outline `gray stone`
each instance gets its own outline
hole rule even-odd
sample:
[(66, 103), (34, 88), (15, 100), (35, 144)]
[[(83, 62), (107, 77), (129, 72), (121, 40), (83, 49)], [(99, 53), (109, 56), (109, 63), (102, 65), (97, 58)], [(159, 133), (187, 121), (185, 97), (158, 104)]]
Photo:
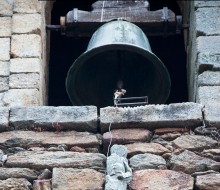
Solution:
[(218, 103), (208, 104), (206, 104), (204, 110), (204, 116), (205, 124), (209, 127), (215, 127), (219, 129), (220, 129), (220, 99)]
[(27, 3), (27, 1), (25, 0), (15, 0), (14, 5), (14, 12), (17, 13), (36, 13), (40, 12), (40, 7), (41, 9), (40, 2), (37, 0), (33, 0)]
[(11, 53), (12, 57), (16, 58), (17, 57), (23, 57), (27, 58), (34, 57), (40, 58), (41, 56), (41, 38), (39, 35), (33, 34), (22, 34), (20, 35), (12, 35), (11, 49)]
[(4, 95), (4, 93), (0, 93), (0, 107), (4, 107), (4, 104), (2, 99)]
[(130, 188), (133, 190), (193, 190), (194, 182), (194, 178), (189, 175), (185, 174), (181, 172), (181, 173), (169, 170), (160, 170), (148, 169), (146, 170), (141, 170), (135, 171), (132, 178), (132, 182), (130, 184)]
[(26, 168), (4, 168), (0, 167), (0, 180), (5, 180), (9, 178), (25, 178), (30, 181), (32, 181), (36, 179), (37, 179), (37, 178), (39, 174), (39, 172), (37, 172), (37, 171)]
[(52, 187), (51, 180), (49, 179), (46, 179), (42, 180), (35, 180), (33, 183), (33, 190), (51, 190), (52, 189), (51, 185)]
[(194, 1), (194, 4), (195, 8), (206, 7), (220, 7), (220, 2), (219, 1), (205, 0), (199, 0), (197, 1), (198, 0)]
[(219, 171), (220, 169), (220, 162), (217, 162), (210, 159), (201, 157), (190, 151), (186, 150), (184, 150), (184, 151), (178, 154), (172, 154), (170, 161), (170, 169), (176, 171), (181, 171), (185, 173), (190, 174), (197, 172), (205, 171), (208, 170), (212, 170)]
[(210, 174), (199, 176), (196, 177), (196, 181), (195, 185), (198, 190), (219, 190), (220, 186), (220, 175), (219, 173), (217, 174)]
[(182, 149), (195, 150), (199, 150), (216, 146), (218, 142), (209, 137), (205, 136), (195, 135), (182, 135), (173, 141), (173, 145), (178, 148)]
[(41, 127), (44, 129), (51, 129), (56, 130), (61, 124), (61, 129), (68, 129), (80, 131), (84, 131), (97, 132), (97, 108), (94, 106), (67, 106), (69, 107), (62, 106), (58, 107), (46, 106), (39, 106), (37, 107), (17, 107), (11, 108), (10, 117), (10, 121), (11, 125), (15, 127), (16, 129), (25, 128)]
[(13, 14), (12, 20), (13, 24), (12, 31), (14, 34), (22, 34), (26, 33), (31, 34), (40, 34), (41, 32), (41, 19), (42, 19), (40, 14)]
[(10, 0), (1, 0), (0, 3), (0, 16), (12, 16), (13, 12), (13, 5)]
[(219, 28), (220, 22), (219, 18), (220, 12), (220, 7), (213, 7), (211, 8), (198, 8), (195, 13), (196, 15), (196, 24), (197, 36), (205, 36), (216, 35), (220, 35), (220, 26)]
[(220, 86), (202, 86), (198, 88), (197, 96), (197, 100), (196, 100), (197, 102), (202, 104), (206, 106), (208, 104), (215, 104), (220, 103)]
[(160, 156), (152, 154), (146, 153), (144, 154), (140, 154), (136, 155), (131, 158), (130, 159), (130, 165), (132, 169), (132, 170), (136, 170), (153, 169), (159, 169), (161, 167), (166, 168), (166, 162), (164, 158)]
[(43, 131), (44, 132), (24, 131), (18, 131), (14, 130), (16, 131), (4, 132), (0, 133), (0, 145), (6, 146), (9, 147), (20, 147), (27, 148), (32, 145), (40, 145), (45, 147), (49, 147), (51, 145), (55, 145), (57, 146), (63, 144), (67, 145), (68, 147), (75, 146), (79, 146), (83, 148), (87, 148), (88, 147), (93, 148), (97, 148), (99, 147), (99, 143), (97, 138), (95, 134), (92, 134), (88, 132), (83, 132), (69, 131), (56, 133)]
[(2, 190), (13, 190), (11, 189), (18, 190), (31, 190), (32, 188), (32, 187), (31, 183), (26, 180), (28, 179), (20, 178), (9, 178), (5, 180), (0, 180), (0, 186)]
[(34, 88), (39, 89), (40, 87), (40, 78), (39, 74), (35, 73), (29, 73), (27, 74), (14, 74), (10, 75), (9, 80), (9, 87), (12, 89), (23, 89), (21, 88), (25, 89)]
[(11, 17), (0, 17), (0, 36), (3, 37), (10, 37), (11, 35)]
[(103, 154), (93, 153), (89, 153), (65, 152), (55, 152), (41, 151), (37, 152), (33, 151), (23, 151), (25, 152), (20, 152), (16, 154), (10, 155), (8, 157), (6, 164), (7, 167), (17, 167), (26, 168), (37, 169), (37, 170), (46, 168), (51, 169), (55, 167), (74, 168), (82, 169), (87, 168), (94, 169), (100, 171), (104, 171), (106, 158)]
[(63, 168), (54, 168), (53, 171), (52, 186), (53, 190), (79, 190), (103, 190), (104, 180), (104, 174), (96, 171), (92, 169), (83, 169)]
[(9, 76), (9, 62), (0, 61), (0, 74), (1, 78), (3, 76)]
[(204, 72), (198, 76), (198, 85), (201, 86), (220, 86), (220, 72), (206, 71)]
[(11, 59), (10, 62), (11, 62), (10, 65), (10, 72), (13, 73), (32, 73), (37, 72), (35, 73), (40, 73), (40, 70), (41, 60), (37, 58), (14, 58), (16, 59)]
[(162, 155), (166, 153), (170, 153), (170, 151), (168, 149), (161, 145), (156, 143), (132, 143), (134, 144), (130, 144), (124, 145), (127, 147), (128, 151), (128, 156), (130, 157), (137, 154), (152, 153), (150, 154)]
[(9, 123), (9, 108), (5, 107), (0, 107), (0, 132), (5, 131), (8, 129)]
[(201, 36), (197, 38), (197, 52), (198, 54), (197, 61), (199, 69), (199, 72), (202, 73), (203, 71), (210, 70), (220, 70), (220, 45), (219, 47), (220, 36)]
[(151, 105), (136, 107), (127, 107), (123, 108), (119, 107), (108, 107), (100, 109), (100, 121), (102, 133), (108, 130), (110, 124), (111, 122), (111, 129), (124, 128), (140, 128), (154, 129), (164, 127), (194, 127), (198, 126), (202, 124), (202, 115), (201, 108), (202, 110), (202, 105), (190, 102), (185, 103), (181, 103), (166, 105)]
[(8, 61), (10, 58), (10, 38), (0, 38), (0, 60), (4, 61)]
[(0, 77), (0, 92), (3, 92), (9, 90), (9, 78), (7, 77)]
[(10, 89), (9, 91), (5, 92), (4, 97), (3, 95), (2, 101), (3, 101), (5, 106), (39, 106), (40, 102), (39, 99), (39, 91), (36, 89)]

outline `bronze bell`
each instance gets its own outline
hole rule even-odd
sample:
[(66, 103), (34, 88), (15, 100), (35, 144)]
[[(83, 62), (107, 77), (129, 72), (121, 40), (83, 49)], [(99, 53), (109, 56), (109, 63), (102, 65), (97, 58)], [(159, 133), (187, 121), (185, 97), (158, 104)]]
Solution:
[(67, 92), (73, 105), (94, 105), (98, 107), (113, 106), (113, 94), (119, 80), (123, 82), (123, 88), (127, 91), (126, 96), (129, 97), (148, 96), (148, 102), (151, 104), (158, 104), (165, 103), (169, 95), (171, 83), (169, 74), (166, 68), (160, 59), (156, 55), (152, 53), (148, 39), (140, 28), (129, 22), (120, 20), (116, 20), (107, 23), (101, 26), (93, 35), (86, 50), (72, 65), (68, 72), (66, 83)]

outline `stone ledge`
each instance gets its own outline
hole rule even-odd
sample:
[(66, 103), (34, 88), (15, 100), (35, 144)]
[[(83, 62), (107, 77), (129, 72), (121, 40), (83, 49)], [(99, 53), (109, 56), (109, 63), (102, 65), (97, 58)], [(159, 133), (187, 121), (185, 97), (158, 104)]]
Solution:
[(167, 127), (196, 127), (202, 124), (202, 105), (190, 102), (186, 103), (181, 103), (166, 105), (150, 105), (132, 108), (128, 107), (127, 108), (113, 107), (100, 108), (100, 119), (101, 131), (104, 132), (108, 131), (109, 126), (111, 122), (111, 129), (136, 128), (140, 128), (153, 129)]
[(32, 107), (12, 107), (10, 114), (10, 125), (17, 129), (34, 129), (34, 127), (40, 127), (44, 130), (59, 130), (59, 127), (61, 127), (60, 130), (71, 130), (82, 131), (97, 132), (97, 108), (94, 106), (73, 106), (63, 107), (42, 106)]
[(0, 132), (5, 131), (8, 129), (9, 123), (9, 108), (7, 107), (0, 107)]

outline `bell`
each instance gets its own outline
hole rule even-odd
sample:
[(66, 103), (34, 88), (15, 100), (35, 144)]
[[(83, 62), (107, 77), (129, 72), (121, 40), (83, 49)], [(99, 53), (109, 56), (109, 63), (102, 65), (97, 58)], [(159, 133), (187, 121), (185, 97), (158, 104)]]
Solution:
[(69, 69), (66, 81), (66, 87), (68, 95), (73, 105), (94, 105), (98, 107), (113, 106), (113, 95), (119, 81), (123, 81), (123, 89), (126, 89), (126, 97), (131, 97), (148, 96), (148, 103), (153, 104), (158, 104), (165, 103), (169, 95), (171, 82), (169, 74), (166, 68), (160, 59), (156, 55), (152, 53), (148, 39), (140, 28), (129, 22), (121, 20), (115, 20), (107, 23), (103, 25), (93, 34), (86, 51), (80, 56), (76, 60)]

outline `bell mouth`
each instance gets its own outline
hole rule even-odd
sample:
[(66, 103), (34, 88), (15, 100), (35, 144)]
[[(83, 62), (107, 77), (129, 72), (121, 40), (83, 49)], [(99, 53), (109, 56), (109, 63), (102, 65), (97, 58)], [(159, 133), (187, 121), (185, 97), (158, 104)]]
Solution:
[(149, 104), (158, 104), (165, 103), (169, 96), (171, 83), (169, 74), (166, 68), (159, 58), (151, 52), (141, 47), (129, 44), (116, 43), (95, 47), (85, 52), (75, 61), (69, 70), (66, 81), (66, 87), (68, 95), (73, 105), (94, 105), (100, 108), (100, 107), (113, 106), (113, 94), (117, 86), (118, 80), (122, 80), (124, 85), (123, 87), (127, 92), (125, 97), (129, 97), (148, 96)]

